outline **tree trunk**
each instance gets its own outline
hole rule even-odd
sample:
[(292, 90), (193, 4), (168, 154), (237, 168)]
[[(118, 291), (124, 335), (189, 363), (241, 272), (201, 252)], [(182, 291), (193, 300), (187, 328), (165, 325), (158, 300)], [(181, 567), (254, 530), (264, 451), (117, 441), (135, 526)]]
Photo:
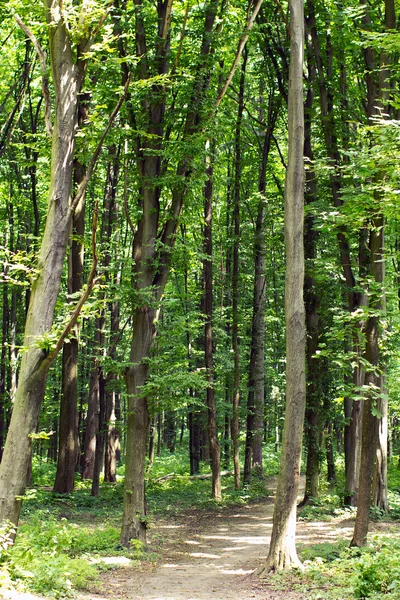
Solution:
[(93, 471), (93, 475), (91, 491), (91, 495), (96, 497), (99, 495), (100, 485), (100, 475), (102, 470), (104, 455), (105, 437), (105, 411), (106, 405), (105, 394), (105, 381), (102, 367), (97, 367), (98, 371), (97, 380), (98, 378), (98, 406), (97, 408), (98, 412), (97, 423), (98, 427), (96, 433), (96, 441)]
[(82, 479), (93, 479), (94, 462), (95, 458), (96, 442), (96, 432), (98, 429), (98, 416), (99, 388), (98, 369), (95, 364), (91, 370), (90, 377), (88, 406), (84, 439), (84, 450), (82, 460)]
[(306, 392), (305, 377), (305, 313), (303, 297), (304, 275), (303, 223), (304, 217), (304, 164), (303, 160), (304, 142), (303, 72), (304, 20), (302, 0), (291, 0), (289, 4), (290, 12), (290, 61), (289, 84), (288, 121), (289, 140), (288, 145), (288, 162), (285, 186), (285, 235), (286, 257), (285, 308), (286, 336), (286, 409), (280, 472), (275, 503), (271, 541), (266, 564), (264, 571), (275, 571), (300, 565), (295, 546), (296, 505), (300, 474), (300, 464)]
[(47, 359), (49, 349), (46, 345), (46, 335), (52, 327), (55, 305), (59, 289), (70, 229), (71, 213), (69, 205), (71, 193), (74, 144), (77, 122), (77, 95), (79, 90), (78, 71), (73, 59), (70, 38), (57, 3), (46, 0), (46, 6), (49, 28), (51, 62), (54, 90), (56, 101), (55, 121), (52, 140), (51, 178), (46, 223), (38, 258), (38, 273), (32, 287), (28, 312), (25, 325), (24, 348), (14, 406), (0, 469), (0, 519), (18, 523), (21, 504), (20, 498), (24, 492), (32, 445), (30, 434), (36, 430), (50, 363)]
[(262, 471), (262, 442), (264, 431), (264, 385), (265, 381), (264, 366), (265, 330), (266, 278), (265, 206), (266, 176), (270, 146), (278, 111), (270, 104), (268, 115), (267, 131), (265, 133), (258, 187), (260, 197), (258, 207), (256, 225), (254, 237), (254, 272), (253, 295), (253, 309), (249, 374), (247, 409), (246, 438), (244, 474), (244, 482), (249, 483), (251, 478), (251, 467), (257, 465)]
[(133, 366), (128, 368), (125, 375), (128, 395), (128, 433), (126, 445), (126, 470), (124, 490), (124, 507), (121, 537), (121, 544), (125, 547), (129, 547), (131, 539), (138, 539), (145, 545), (147, 524), (146, 518), (145, 481), (145, 467), (149, 418), (147, 399), (141, 395), (141, 387), (147, 382), (148, 364), (141, 362), (143, 358), (149, 355), (154, 333), (154, 322), (155, 314), (152, 308), (148, 307), (137, 314), (133, 327), (133, 335), (130, 360)]
[[(320, 359), (316, 358), (319, 336), (319, 318), (318, 313), (319, 301), (316, 286), (316, 280), (313, 274), (318, 235), (314, 225), (314, 216), (310, 211), (305, 218), (305, 234), (304, 238), (305, 260), (304, 298), (306, 315), (306, 325), (307, 397), (305, 419), (305, 441), (307, 457), (306, 468), (306, 481), (305, 494), (301, 505), (305, 505), (310, 499), (319, 497), (319, 489), (320, 455), (321, 453), (320, 444), (322, 428), (322, 394), (323, 386), (322, 379), (324, 371)], [(310, 206), (317, 198), (316, 176), (314, 168), (314, 158), (311, 141), (311, 114), (314, 95), (313, 86), (315, 78), (315, 70), (311, 57), (312, 51), (309, 43), (307, 47), (308, 61), (308, 87), (306, 99), (304, 106), (305, 112), (305, 124), (304, 155), (309, 163), (306, 172), (305, 203)]]
[[(3, 283), (2, 306), (1, 350), (0, 361), (0, 462), (4, 444), (5, 430), (6, 404), (6, 388), (7, 366), (7, 345), (8, 341), (7, 336), (9, 320), (8, 284)], [(5, 234), (4, 246), (6, 249), (8, 245), (7, 234)], [(4, 275), (6, 276), (7, 273), (6, 266)]]
[[(235, 489), (240, 489), (241, 482), (240, 477), (239, 442), (239, 413), (240, 391), (240, 362), (238, 329), (239, 325), (239, 255), (240, 233), (240, 196), (241, 174), (241, 129), (244, 107), (244, 98), (245, 78), (247, 59), (247, 51), (245, 46), (243, 54), (243, 60), (239, 87), (238, 108), (235, 135), (234, 197), (233, 214), (233, 255), (232, 278), (232, 345), (234, 369), (233, 378), (233, 405), (231, 425), (231, 431), (233, 446), (234, 479)], [(210, 254), (209, 261), (213, 260)]]
[(64, 346), (62, 360), (62, 390), (60, 414), (59, 427), (59, 443), (57, 469), (53, 492), (63, 494), (69, 494), (73, 492), (75, 470), (78, 454), (78, 440), (77, 385), (78, 367), (77, 363), (78, 357), (78, 340), (74, 338)]
[[(341, 159), (339, 150), (332, 91), (328, 84), (332, 79), (332, 47), (327, 45), (328, 63), (325, 74), (316, 22), (314, 4), (313, 0), (307, 0), (308, 15), (307, 19), (314, 51), (314, 58), (318, 77), (322, 125), (327, 153), (331, 169), (330, 181), (333, 203), (336, 208), (340, 207), (343, 203), (341, 195), (342, 182), (341, 177)], [(359, 435), (361, 419), (360, 406), (349, 398), (345, 400), (345, 416), (351, 423), (345, 427), (346, 495), (345, 501), (352, 504), (356, 502), (360, 449), (360, 439)], [(346, 225), (341, 225), (338, 230), (337, 236), (343, 275), (348, 291), (348, 300), (349, 312), (353, 313), (363, 301), (362, 294), (356, 291), (356, 283), (352, 266)], [(358, 343), (356, 339), (353, 349), (355, 355), (358, 351)], [(357, 366), (354, 373), (354, 382), (358, 375), (358, 367)], [(344, 64), (341, 69), (344, 73)]]
[(327, 470), (327, 479), (328, 483), (333, 484), (336, 482), (336, 475), (335, 462), (333, 442), (333, 432), (332, 421), (329, 419), (327, 423), (326, 442), (326, 448)]
[[(384, 398), (378, 398), (376, 407), (378, 411), (382, 416), (379, 420), (378, 428), (377, 451), (374, 474), (372, 500), (373, 504), (385, 512), (389, 511), (388, 498), (387, 469), (388, 467), (388, 401)], [(380, 378), (380, 388), (383, 393), (385, 389), (384, 382), (384, 375), (382, 374)]]
[(212, 497), (216, 500), (221, 500), (221, 479), (220, 456), (220, 449), (217, 432), (217, 425), (214, 384), (213, 343), (212, 321), (213, 319), (213, 282), (212, 278), (213, 274), (212, 261), (213, 256), (212, 249), (213, 245), (212, 234), (213, 167), (214, 155), (214, 146), (211, 150), (211, 157), (208, 157), (207, 178), (204, 193), (204, 251), (205, 257), (203, 264), (204, 306), (205, 321), (204, 330), (204, 347), (205, 363), (207, 387), (206, 392), (206, 400), (208, 420), (207, 423), (211, 463), (212, 477)]
[[(58, 463), (53, 491), (57, 493), (72, 493), (74, 486), (74, 476), (79, 454), (78, 407), (78, 360), (79, 342), (75, 331), (68, 343), (64, 344), (62, 356), (62, 388), (60, 414)], [(75, 210), (72, 222), (72, 238), (70, 244), (70, 252), (68, 262), (68, 295), (76, 294), (81, 291), (83, 282), (83, 269), (84, 249), (83, 240), (85, 228), (85, 201), (84, 196)], [(74, 172), (75, 185), (80, 186), (86, 174), (86, 168), (76, 161)], [(78, 104), (79, 118), (77, 124), (81, 125), (87, 116), (87, 110), (82, 108), (80, 100)]]

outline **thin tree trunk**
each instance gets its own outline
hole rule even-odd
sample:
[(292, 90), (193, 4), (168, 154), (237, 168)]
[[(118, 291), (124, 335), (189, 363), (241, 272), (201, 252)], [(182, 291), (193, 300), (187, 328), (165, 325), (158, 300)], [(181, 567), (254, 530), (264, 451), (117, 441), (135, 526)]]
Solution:
[[(378, 418), (373, 414), (374, 401), (374, 391), (380, 387), (380, 376), (377, 371), (380, 363), (379, 352), (379, 318), (375, 313), (368, 317), (366, 328), (366, 350), (365, 355), (369, 365), (366, 377), (366, 386), (371, 387), (366, 392), (366, 397), (364, 404), (362, 434), (362, 447), (359, 486), (359, 499), (353, 538), (350, 546), (362, 546), (366, 544), (368, 530), (373, 476), (376, 453), (379, 424)], [(371, 273), (373, 280), (380, 285), (378, 297), (370, 298), (370, 307), (373, 311), (382, 310), (382, 291), (381, 287), (384, 281), (384, 221), (382, 215), (372, 219), (370, 239), (371, 263)]]
[(205, 363), (207, 387), (206, 392), (206, 400), (208, 419), (208, 433), (212, 475), (212, 497), (217, 500), (221, 500), (221, 479), (220, 456), (220, 449), (217, 432), (217, 424), (215, 398), (214, 381), (213, 340), (212, 322), (213, 320), (213, 273), (212, 262), (213, 254), (212, 226), (213, 176), (214, 146), (211, 150), (211, 157), (208, 157), (209, 164), (206, 170), (207, 178), (204, 193), (204, 251), (205, 257), (203, 264), (204, 306), (205, 321), (204, 330), (204, 343)]
[(104, 455), (104, 450), (106, 433), (105, 420), (106, 399), (105, 398), (105, 381), (102, 367), (98, 367), (98, 415), (97, 422), (98, 426), (96, 434), (96, 441), (92, 484), (91, 491), (91, 495), (95, 497), (99, 495), (100, 485), (100, 475), (102, 470)]
[[(74, 488), (74, 477), (79, 455), (78, 406), (78, 358), (79, 344), (76, 330), (68, 342), (64, 344), (62, 355), (62, 388), (60, 412), (59, 439), (59, 449), (56, 475), (53, 492), (71, 494)], [(83, 272), (84, 246), (83, 241), (85, 229), (85, 198), (83, 197), (74, 211), (72, 222), (72, 238), (70, 244), (70, 252), (68, 262), (68, 294), (73, 295), (81, 291), (83, 282)], [(77, 186), (82, 183), (86, 174), (86, 168), (76, 160), (74, 170), (74, 179)], [(78, 107), (78, 125), (82, 125), (87, 115), (87, 108), (79, 100)]]
[[(313, 272), (316, 253), (317, 234), (312, 213), (307, 213), (305, 220), (305, 234), (304, 238), (305, 258), (305, 271), (304, 294), (306, 317), (306, 325), (307, 397), (305, 419), (305, 442), (307, 455), (306, 470), (306, 481), (305, 494), (301, 505), (305, 504), (313, 498), (317, 498), (319, 494), (320, 446), (322, 427), (322, 404), (321, 393), (323, 388), (322, 379), (324, 370), (321, 366), (321, 362), (315, 355), (317, 350), (319, 337), (318, 294), (316, 288), (316, 282)], [(309, 43), (307, 47), (308, 57), (308, 89), (304, 107), (305, 111), (305, 127), (304, 154), (308, 163), (306, 174), (305, 201), (307, 205), (313, 204), (317, 197), (316, 175), (314, 168), (314, 159), (311, 141), (311, 114), (314, 96), (313, 85), (315, 77), (315, 69), (311, 57), (312, 52)]]
[(95, 364), (91, 370), (90, 377), (88, 406), (84, 439), (84, 448), (82, 464), (82, 479), (93, 479), (94, 464), (96, 445), (96, 432), (98, 429), (98, 416), (99, 390), (98, 369)]
[[(232, 277), (232, 343), (234, 370), (233, 377), (233, 407), (231, 425), (233, 448), (234, 480), (235, 489), (239, 489), (241, 484), (240, 475), (239, 444), (239, 413), (240, 391), (240, 369), (239, 336), (238, 332), (239, 324), (239, 255), (240, 233), (240, 196), (241, 174), (241, 130), (244, 107), (244, 99), (245, 79), (247, 60), (247, 51), (245, 46), (243, 54), (243, 60), (239, 87), (238, 108), (235, 136), (234, 193), (233, 218), (233, 254)], [(210, 219), (212, 219), (212, 215), (210, 211)], [(209, 260), (212, 260), (211, 255)]]
[(300, 474), (300, 462), (306, 394), (305, 373), (305, 311), (303, 298), (304, 270), (303, 226), (304, 214), (304, 164), (303, 160), (304, 142), (303, 73), (304, 21), (302, 0), (291, 0), (289, 4), (290, 12), (290, 51), (288, 122), (289, 126), (288, 161), (285, 186), (285, 235), (286, 257), (285, 310), (286, 334), (286, 409), (280, 472), (275, 503), (271, 541), (265, 568), (266, 572), (301, 566), (295, 548), (296, 505)]
[(266, 253), (265, 230), (265, 206), (266, 176), (270, 146), (277, 115), (277, 111), (270, 104), (268, 115), (268, 127), (265, 135), (262, 156), (258, 189), (260, 196), (258, 207), (256, 225), (254, 237), (254, 273), (253, 296), (253, 309), (250, 362), (249, 367), (249, 385), (247, 405), (246, 442), (245, 452), (244, 481), (249, 484), (251, 476), (251, 466), (259, 466), (262, 471), (262, 442), (264, 430), (264, 386), (265, 380), (264, 367), (265, 329), (266, 279)]

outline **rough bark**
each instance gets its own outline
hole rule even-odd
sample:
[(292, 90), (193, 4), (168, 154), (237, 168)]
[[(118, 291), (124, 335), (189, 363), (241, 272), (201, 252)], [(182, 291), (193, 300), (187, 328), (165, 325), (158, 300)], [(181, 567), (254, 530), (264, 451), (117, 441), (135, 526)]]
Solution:
[[(342, 204), (341, 190), (342, 186), (341, 173), (341, 161), (333, 101), (333, 93), (329, 83), (332, 79), (332, 46), (327, 42), (327, 67), (324, 67), (316, 21), (314, 4), (313, 0), (307, 0), (307, 22), (310, 30), (319, 87), (319, 93), (321, 112), (321, 119), (326, 149), (331, 168), (330, 185), (334, 207), (339, 208)], [(345, 429), (345, 454), (346, 488), (347, 494), (345, 501), (350, 504), (355, 504), (357, 496), (357, 489), (360, 449), (361, 406), (350, 399), (346, 399), (345, 408), (345, 415), (349, 423)], [(346, 225), (341, 225), (338, 230), (337, 235), (343, 276), (347, 287), (348, 304), (350, 313), (356, 310), (362, 302), (362, 294), (356, 291), (356, 281), (353, 271)], [(357, 356), (358, 346), (357, 341), (352, 349)], [(354, 381), (358, 378), (357, 366), (354, 373)], [(345, 66), (341, 65), (342, 77), (345, 72)]]
[[(204, 351), (207, 387), (206, 392), (206, 402), (208, 419), (207, 423), (212, 475), (212, 497), (217, 500), (221, 500), (221, 482), (220, 449), (217, 432), (217, 426), (214, 381), (213, 338), (213, 270), (212, 266), (213, 250), (212, 224), (213, 204), (213, 172), (214, 146), (211, 151), (211, 157), (207, 157), (208, 165), (206, 170), (207, 178), (204, 191), (204, 250), (205, 258), (203, 262), (203, 282), (205, 323), (204, 324)], [(235, 471), (235, 487), (240, 485), (240, 468), (237, 463)], [(239, 474), (236, 472), (239, 467)]]
[(154, 335), (154, 310), (149, 307), (137, 313), (133, 327), (133, 335), (130, 359), (133, 366), (128, 369), (125, 376), (128, 396), (128, 407), (126, 453), (126, 471), (124, 489), (124, 509), (121, 536), (121, 542), (123, 546), (129, 547), (131, 539), (136, 539), (146, 544), (146, 527), (145, 472), (145, 466), (147, 443), (147, 435), (149, 423), (149, 415), (147, 399), (141, 395), (141, 388), (147, 381), (148, 364), (142, 362), (143, 358), (149, 355)]
[(304, 143), (303, 71), (304, 21), (302, 0), (291, 0), (289, 4), (290, 12), (290, 60), (289, 83), (288, 120), (289, 141), (288, 146), (288, 162), (285, 185), (285, 237), (286, 259), (285, 300), (286, 343), (286, 406), (280, 472), (274, 509), (273, 526), (269, 551), (264, 572), (275, 571), (301, 565), (296, 553), (295, 540), (296, 516), (296, 505), (300, 473), (300, 464), (306, 392), (305, 375), (305, 312), (303, 296), (304, 272), (303, 222), (304, 218), (304, 163), (303, 159)]
[(23, 496), (31, 451), (31, 434), (36, 430), (40, 408), (44, 393), (50, 362), (46, 360), (48, 353), (44, 339), (52, 326), (56, 300), (58, 295), (70, 228), (71, 212), (69, 206), (71, 192), (74, 144), (77, 122), (77, 94), (79, 89), (78, 72), (74, 63), (69, 35), (61, 16), (57, 11), (58, 2), (51, 3), (45, 0), (49, 29), (51, 66), (56, 104), (55, 119), (52, 141), (51, 176), (46, 224), (38, 256), (38, 275), (32, 287), (28, 312), (25, 325), (24, 344), (25, 350), (23, 354), (14, 406), (0, 469), (0, 520), (8, 520), (18, 524), (21, 501), (18, 497)]
[(268, 127), (265, 133), (258, 189), (260, 196), (257, 213), (257, 217), (254, 238), (254, 273), (253, 296), (253, 308), (250, 363), (249, 368), (249, 386), (247, 404), (246, 442), (245, 451), (244, 482), (250, 482), (251, 476), (251, 467), (258, 465), (262, 470), (262, 442), (264, 427), (264, 379), (265, 315), (266, 291), (266, 253), (265, 230), (265, 219), (266, 201), (265, 197), (266, 183), (266, 173), (270, 146), (277, 113), (270, 108), (268, 118)]
[(374, 312), (368, 318), (366, 326), (366, 347), (365, 356), (369, 364), (366, 376), (366, 385), (371, 387), (366, 392), (366, 397), (364, 404), (362, 431), (362, 447), (359, 486), (359, 498), (355, 526), (351, 546), (362, 546), (366, 544), (368, 530), (373, 476), (376, 453), (379, 424), (379, 420), (373, 413), (373, 408), (376, 403), (374, 390), (379, 389), (380, 379), (379, 369), (380, 365), (379, 348), (379, 318), (376, 311), (382, 310), (382, 292), (381, 287), (384, 280), (384, 223), (382, 215), (372, 219), (371, 226), (370, 242), (371, 260), (371, 274), (374, 281), (379, 284), (379, 290), (375, 297), (370, 297), (370, 307)]
[(98, 397), (99, 391), (98, 370), (96, 366), (91, 369), (90, 378), (89, 391), (88, 406), (84, 439), (84, 449), (82, 459), (82, 479), (93, 479), (94, 462), (96, 445), (96, 432), (98, 428)]
[[(231, 432), (233, 447), (234, 481), (235, 489), (239, 489), (241, 484), (240, 477), (239, 442), (239, 413), (240, 391), (240, 367), (239, 336), (238, 332), (239, 324), (239, 255), (240, 233), (240, 212), (241, 158), (241, 129), (244, 107), (244, 95), (245, 79), (247, 59), (247, 53), (246, 48), (243, 54), (243, 60), (239, 87), (238, 110), (235, 134), (235, 154), (234, 177), (233, 230), (233, 254), (232, 277), (232, 343), (234, 370), (233, 375), (233, 402), (231, 426)], [(211, 260), (211, 255), (208, 260)]]
[[(318, 235), (314, 223), (314, 215), (310, 210), (305, 219), (305, 234), (304, 239), (305, 263), (304, 297), (306, 316), (306, 325), (307, 397), (305, 419), (305, 442), (307, 457), (305, 494), (301, 505), (305, 504), (313, 498), (317, 498), (319, 493), (320, 447), (322, 428), (322, 387), (321, 380), (323, 373), (322, 362), (315, 357), (318, 346), (319, 332), (319, 318), (318, 313), (319, 301), (314, 273), (314, 262), (316, 255), (317, 239)], [(315, 68), (311, 59), (311, 49), (309, 43), (307, 47), (308, 59), (308, 87), (306, 99), (304, 106), (305, 112), (305, 124), (304, 155), (307, 161), (305, 196), (305, 204), (310, 205), (317, 199), (316, 175), (314, 169), (314, 159), (311, 141), (311, 128), (313, 100), (314, 96), (313, 87), (315, 76)]]

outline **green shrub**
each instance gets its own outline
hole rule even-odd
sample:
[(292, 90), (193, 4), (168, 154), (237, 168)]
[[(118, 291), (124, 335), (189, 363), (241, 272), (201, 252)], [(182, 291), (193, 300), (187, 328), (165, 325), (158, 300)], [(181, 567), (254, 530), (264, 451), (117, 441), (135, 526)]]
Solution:
[(356, 575), (356, 579), (354, 587), (354, 597), (360, 599), (378, 597), (382, 594), (386, 597), (399, 598), (400, 582), (400, 545), (389, 541), (383, 543), (377, 551), (371, 551), (363, 552), (354, 562), (354, 567)]

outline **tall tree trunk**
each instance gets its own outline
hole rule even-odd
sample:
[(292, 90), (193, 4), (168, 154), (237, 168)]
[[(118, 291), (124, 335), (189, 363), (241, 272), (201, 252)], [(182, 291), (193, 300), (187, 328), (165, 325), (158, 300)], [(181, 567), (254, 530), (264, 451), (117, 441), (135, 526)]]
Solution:
[(285, 235), (286, 257), (285, 308), (286, 336), (286, 407), (280, 470), (275, 503), (271, 541), (265, 571), (269, 572), (300, 565), (295, 546), (296, 512), (296, 504), (300, 475), (300, 464), (306, 393), (305, 374), (305, 313), (303, 297), (304, 273), (303, 223), (304, 217), (304, 164), (303, 160), (304, 142), (303, 72), (304, 20), (302, 0), (291, 0), (289, 4), (290, 12), (290, 59), (288, 113), (288, 162), (285, 186)]
[(21, 506), (20, 499), (24, 492), (32, 445), (30, 434), (36, 430), (47, 377), (51, 361), (47, 360), (48, 350), (40, 341), (52, 327), (55, 305), (59, 289), (70, 229), (71, 211), (69, 205), (71, 193), (74, 144), (77, 122), (77, 95), (79, 90), (78, 71), (73, 59), (71, 43), (57, 0), (51, 3), (47, 0), (45, 3), (49, 25), (51, 65), (56, 104), (55, 119), (52, 142), (51, 177), (46, 223), (38, 258), (38, 273), (32, 287), (28, 312), (25, 325), (24, 348), (14, 406), (0, 469), (0, 520), (10, 520), (17, 525)]
[[(342, 204), (341, 190), (342, 186), (341, 173), (341, 159), (338, 147), (338, 140), (333, 101), (333, 94), (329, 83), (332, 79), (332, 45), (327, 43), (328, 63), (325, 74), (316, 22), (314, 0), (307, 0), (308, 13), (307, 18), (311, 36), (318, 79), (322, 124), (328, 158), (332, 168), (331, 172), (330, 183), (334, 207), (339, 208)], [(358, 400), (353, 402), (350, 398), (345, 400), (345, 416), (350, 422), (345, 429), (345, 455), (346, 489), (347, 495), (344, 501), (355, 506), (357, 493), (360, 447), (361, 407)], [(362, 294), (356, 291), (356, 281), (353, 273), (346, 225), (341, 225), (338, 230), (337, 237), (343, 274), (348, 291), (348, 304), (350, 313), (355, 312), (362, 302)], [(355, 342), (353, 348), (353, 352), (356, 356), (358, 351), (358, 335), (355, 335)], [(357, 365), (354, 372), (354, 383), (359, 375)], [(344, 64), (341, 71), (344, 72)]]
[[(106, 433), (105, 420), (106, 399), (105, 396), (105, 379), (103, 370), (101, 366), (97, 366), (98, 372), (97, 376), (98, 384), (98, 405), (97, 409), (98, 411), (97, 424), (95, 453), (93, 469), (93, 475), (91, 491), (91, 495), (95, 497), (99, 495), (100, 487), (100, 475), (102, 470), (104, 455), (104, 450)], [(100, 333), (100, 340), (102, 336)]]
[(136, 539), (146, 544), (146, 517), (145, 480), (145, 466), (147, 443), (147, 435), (149, 423), (149, 415), (147, 399), (141, 395), (141, 387), (147, 382), (148, 364), (142, 361), (144, 357), (149, 356), (154, 334), (154, 310), (148, 306), (145, 311), (137, 312), (133, 328), (133, 335), (130, 358), (131, 365), (125, 374), (128, 397), (128, 414), (126, 450), (126, 470), (124, 492), (124, 509), (121, 536), (121, 545), (128, 547), (131, 539)]
[(368, 530), (373, 476), (376, 453), (379, 424), (379, 420), (373, 413), (375, 402), (376, 390), (380, 388), (380, 375), (378, 371), (380, 365), (379, 348), (379, 318), (376, 312), (382, 310), (383, 303), (382, 288), (384, 280), (384, 218), (380, 215), (371, 220), (370, 248), (371, 254), (371, 274), (373, 281), (379, 284), (379, 290), (375, 293), (374, 297), (370, 297), (370, 308), (373, 312), (368, 318), (366, 328), (366, 349), (365, 356), (369, 364), (365, 382), (368, 387), (364, 404), (362, 431), (362, 447), (359, 486), (359, 499), (353, 538), (350, 546), (362, 546), (366, 544)]
[[(370, 272), (372, 283), (369, 295), (369, 314), (366, 326), (366, 347), (365, 356), (369, 364), (367, 368), (366, 381), (367, 388), (363, 420), (361, 466), (360, 470), (359, 501), (353, 537), (351, 546), (362, 546), (366, 544), (369, 524), (369, 518), (372, 490), (378, 504), (386, 511), (388, 506), (387, 495), (387, 402), (384, 398), (384, 373), (379, 344), (382, 325), (379, 314), (383, 312), (386, 304), (384, 287), (385, 279), (385, 254), (384, 235), (385, 221), (381, 206), (383, 201), (380, 186), (385, 174), (380, 172), (375, 174), (375, 182), (378, 186), (374, 193), (376, 207), (372, 213), (369, 245), (370, 255)], [(368, 46), (364, 52), (366, 67), (367, 99), (367, 114), (373, 126), (373, 116), (379, 112), (376, 106), (378, 102), (382, 106), (389, 100), (390, 74), (388, 67), (389, 59), (385, 51), (381, 52), (380, 61), (379, 84), (377, 89), (375, 79), (375, 50)], [(396, 30), (396, 16), (394, 0), (385, 0), (385, 25), (388, 30)], [(367, 28), (370, 24), (369, 10), (367, 6), (363, 21)], [(374, 413), (378, 407), (382, 411), (380, 419)], [(375, 490), (372, 489), (375, 467)], [(374, 144), (374, 134), (372, 134), (372, 147)], [(391, 107), (385, 107), (385, 112)]]
[(265, 328), (266, 277), (265, 206), (266, 177), (269, 153), (273, 132), (278, 112), (274, 106), (271, 99), (269, 108), (267, 129), (265, 133), (258, 187), (260, 197), (258, 207), (256, 225), (254, 237), (254, 273), (253, 296), (253, 308), (250, 361), (249, 366), (249, 378), (247, 408), (246, 439), (244, 473), (244, 481), (249, 484), (251, 476), (251, 466), (259, 466), (262, 470), (262, 442), (264, 431), (264, 383), (265, 377), (264, 368)]
[(93, 479), (94, 464), (96, 445), (96, 432), (98, 429), (98, 414), (99, 390), (98, 367), (94, 365), (90, 373), (89, 393), (84, 440), (84, 449), (82, 459), (82, 479)]
[[(317, 234), (314, 224), (314, 216), (311, 211), (305, 217), (305, 234), (304, 238), (305, 258), (305, 271), (304, 294), (306, 317), (306, 325), (307, 397), (305, 419), (305, 442), (307, 455), (306, 470), (306, 483), (304, 499), (301, 504), (305, 504), (312, 498), (317, 498), (319, 493), (320, 449), (320, 444), (322, 429), (322, 380), (323, 371), (320, 360), (315, 357), (318, 345), (319, 334), (318, 297), (315, 278), (313, 274), (316, 251)], [(308, 59), (308, 89), (304, 107), (305, 111), (305, 127), (304, 152), (308, 165), (306, 172), (305, 203), (310, 206), (316, 199), (317, 193), (316, 178), (311, 140), (311, 132), (312, 110), (314, 95), (313, 86), (315, 78), (315, 68), (311, 59), (312, 50), (309, 43), (307, 47)]]
[[(74, 477), (79, 455), (78, 406), (78, 353), (79, 349), (78, 334), (78, 327), (70, 338), (69, 343), (64, 344), (62, 355), (62, 388), (60, 412), (59, 437), (59, 449), (56, 475), (53, 492), (71, 494), (74, 488)], [(72, 221), (72, 236), (70, 244), (70, 253), (68, 259), (68, 295), (74, 295), (81, 291), (83, 282), (84, 245), (83, 241), (85, 229), (85, 200), (84, 195), (75, 210)], [(74, 173), (74, 179), (77, 187), (82, 183), (86, 174), (86, 167), (75, 160)], [(82, 125), (87, 117), (87, 105), (80, 100), (78, 104), (78, 126)]]
[[(233, 379), (233, 407), (231, 425), (233, 448), (234, 480), (235, 489), (239, 489), (241, 484), (240, 477), (239, 442), (239, 413), (240, 391), (240, 369), (239, 336), (238, 332), (239, 324), (239, 255), (240, 233), (240, 196), (241, 174), (241, 130), (244, 107), (244, 100), (245, 78), (247, 59), (247, 51), (245, 47), (243, 54), (243, 60), (239, 87), (238, 110), (235, 134), (235, 154), (234, 177), (233, 234), (233, 254), (232, 277), (232, 344), (234, 368)], [(210, 207), (210, 222), (212, 219), (212, 207)], [(213, 260), (210, 254), (209, 261)], [(210, 226), (210, 236), (212, 235)]]
[[(9, 304), (8, 295), (9, 291), (7, 283), (3, 282), (2, 305), (2, 316), (1, 339), (0, 368), (0, 462), (3, 450), (6, 424), (6, 389), (7, 367), (7, 350), (9, 318)], [(4, 242), (4, 247), (7, 248), (8, 244), (8, 236), (6, 231)], [(7, 276), (7, 267), (5, 267), (4, 276)]]
[[(128, 397), (128, 420), (126, 450), (126, 470), (124, 490), (124, 508), (121, 535), (121, 544), (129, 547), (130, 540), (136, 538), (146, 544), (146, 516), (144, 475), (149, 417), (147, 399), (141, 395), (141, 388), (146, 382), (149, 367), (144, 361), (149, 355), (155, 331), (154, 320), (157, 312), (153, 307), (161, 298), (168, 276), (172, 248), (174, 242), (185, 193), (185, 186), (180, 185), (172, 190), (172, 204), (169, 217), (159, 231), (161, 155), (164, 126), (165, 100), (166, 89), (160, 84), (155, 84), (152, 102), (143, 101), (142, 109), (148, 117), (148, 136), (139, 141), (138, 165), (142, 187), (142, 217), (135, 233), (133, 246), (134, 268), (137, 276), (135, 286), (138, 292), (151, 288), (153, 292), (152, 302), (145, 302), (135, 309), (131, 350), (131, 365), (125, 375)], [(187, 112), (183, 135), (185, 140), (198, 130), (200, 123), (199, 111), (210, 77), (207, 59), (210, 53), (213, 30), (219, 4), (218, 0), (210, 0), (206, 7), (205, 26), (200, 53), (201, 61), (194, 84), (192, 96)], [(168, 72), (170, 2), (158, 4), (158, 29), (160, 42), (156, 48), (157, 74), (163, 76)], [(147, 59), (147, 42), (140, 0), (136, 5), (136, 43), (138, 55), (142, 57), (139, 64), (139, 75), (144, 80), (152, 76)], [(178, 164), (176, 174), (179, 182), (187, 180), (191, 170), (191, 160), (185, 157)], [(161, 244), (161, 255), (158, 249)]]
[[(112, 389), (106, 390), (106, 399), (105, 418), (106, 436), (104, 470), (104, 480), (108, 482), (116, 482), (117, 455), (120, 447), (120, 432), (117, 425), (117, 416), (119, 400), (119, 392), (112, 388), (117, 376), (112, 372), (107, 375), (107, 385)], [(105, 231), (105, 235), (108, 245), (104, 265), (106, 270), (110, 267), (113, 250), (111, 246), (111, 241), (115, 232), (119, 209), (117, 201), (117, 192), (120, 164), (120, 153), (114, 145), (109, 150), (110, 159), (108, 169), (108, 177), (106, 209), (108, 213), (108, 225)], [(117, 346), (120, 333), (120, 312), (118, 300), (112, 300), (110, 306), (110, 327), (109, 356), (113, 361), (117, 361)], [(117, 272), (113, 274), (112, 284), (116, 288), (121, 284), (120, 266), (118, 264)]]
[[(208, 419), (208, 433), (212, 475), (212, 497), (217, 500), (221, 500), (221, 483), (220, 450), (217, 431), (217, 422), (214, 383), (213, 338), (212, 322), (213, 318), (213, 273), (212, 262), (213, 256), (212, 219), (213, 209), (212, 205), (213, 199), (213, 166), (215, 149), (213, 144), (211, 150), (211, 157), (207, 157), (208, 165), (206, 170), (207, 178), (204, 191), (204, 251), (205, 257), (203, 264), (204, 308), (205, 319), (204, 332), (204, 343), (205, 363), (207, 387), (206, 392), (206, 400)], [(239, 472), (239, 486), (240, 484), (240, 470)]]

